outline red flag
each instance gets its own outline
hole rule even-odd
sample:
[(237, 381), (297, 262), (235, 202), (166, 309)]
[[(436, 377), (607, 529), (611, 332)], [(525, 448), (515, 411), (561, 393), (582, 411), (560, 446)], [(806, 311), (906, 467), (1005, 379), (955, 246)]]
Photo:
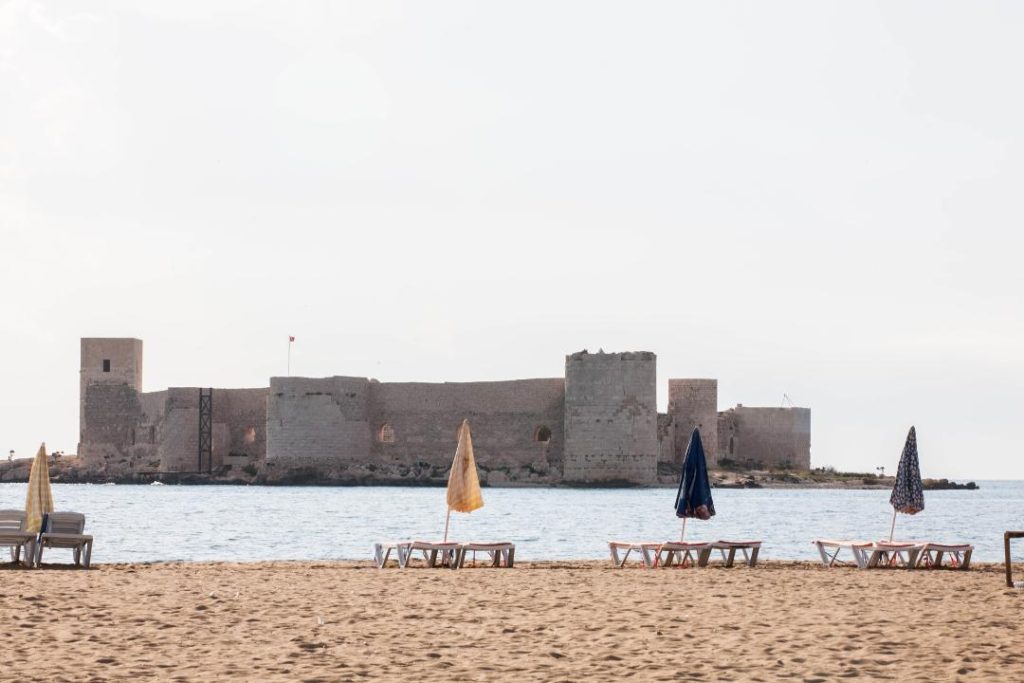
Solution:
[(293, 342), (295, 341), (295, 337), (290, 335), (289, 336), (289, 342)]

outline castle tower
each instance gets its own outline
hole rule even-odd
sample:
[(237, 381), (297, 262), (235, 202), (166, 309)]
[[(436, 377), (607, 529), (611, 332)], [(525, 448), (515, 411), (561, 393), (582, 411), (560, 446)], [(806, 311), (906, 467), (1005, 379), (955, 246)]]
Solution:
[(647, 484), (656, 481), (658, 451), (656, 393), (656, 355), (649, 352), (593, 354), (584, 351), (566, 356), (564, 469), (562, 478), (564, 482), (593, 483)]
[(718, 462), (718, 432), (717, 379), (669, 379), (669, 390), (668, 414), (672, 417), (674, 432), (673, 465), (681, 466), (692, 430), (699, 428), (708, 466), (715, 467)]
[(133, 429), (140, 411), (138, 397), (142, 387), (142, 340), (129, 338), (81, 338), (80, 390), (80, 438), (78, 454), (87, 460), (105, 457), (121, 451), (131, 443)]

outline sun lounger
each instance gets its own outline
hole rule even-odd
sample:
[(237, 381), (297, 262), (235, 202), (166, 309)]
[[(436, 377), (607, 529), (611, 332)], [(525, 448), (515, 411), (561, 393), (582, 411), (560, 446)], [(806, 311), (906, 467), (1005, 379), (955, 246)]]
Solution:
[(744, 562), (747, 566), (752, 567), (756, 565), (757, 559), (762, 541), (727, 541), (719, 540), (711, 544), (711, 552), (701, 566), (707, 565), (714, 551), (719, 551), (722, 558), (722, 563), (724, 567), (732, 567), (734, 564), (735, 556), (738, 551), (742, 552), (744, 558)]
[[(22, 510), (6, 509), (0, 511), (0, 546), (10, 547), (12, 562), (21, 562), (27, 566), (32, 568), (35, 558), (35, 546), (37, 534), (25, 531), (26, 513)], [(22, 551), (24, 551), (24, 560), (20, 560)]]
[(654, 566), (667, 568), (674, 565), (679, 568), (706, 566), (713, 546), (711, 542), (668, 542), (659, 545), (655, 554)]
[[(973, 550), (973, 545), (967, 544), (944, 544), (928, 542), (920, 545), (919, 550), (913, 568), (939, 568), (945, 566), (952, 569), (967, 570), (970, 565), (970, 561)], [(949, 561), (943, 566), (943, 557)]]
[(441, 567), (457, 568), (460, 544), (456, 542), (444, 542), (412, 541), (408, 546), (405, 562), (403, 566), (407, 566), (412, 558), (415, 551), (422, 551), (426, 568)]
[(658, 548), (663, 544), (655, 542), (633, 542), (609, 541), (609, 548), (612, 561), (615, 566), (620, 568), (624, 567), (631, 553), (636, 551), (642, 562), (644, 567), (649, 568), (654, 567)]
[(873, 543), (869, 541), (835, 540), (829, 539), (819, 539), (812, 542), (817, 546), (821, 558), (822, 564), (827, 567), (838, 565), (846, 565), (851, 563), (838, 559), (839, 554), (843, 549), (848, 549), (853, 557), (854, 564), (859, 568), (864, 569), (868, 567), (868, 563), (871, 557)]
[(374, 548), (375, 562), (378, 568), (384, 568), (393, 549), (400, 569), (407, 567), (415, 551), (423, 552), (425, 567), (442, 567), (457, 568), (460, 551), (460, 544), (456, 542), (434, 542), (418, 541), (393, 541), (376, 543)]
[(74, 562), (76, 566), (84, 566), (87, 570), (90, 565), (93, 540), (92, 536), (83, 534), (85, 523), (85, 515), (73, 512), (54, 512), (48, 514), (44, 532), (40, 534), (36, 552), (36, 566), (40, 566), (42, 562), (42, 556), (44, 548), (67, 548), (73, 551)]
[(389, 541), (374, 543), (374, 555), (375, 563), (378, 568), (384, 568), (391, 556), (392, 551), (394, 551), (397, 564), (400, 568), (405, 566), (406, 558), (408, 551), (408, 547), (412, 542)]
[(475, 566), (475, 553), (478, 551), (487, 553), (489, 566), (511, 568), (514, 564), (514, 558), (515, 548), (514, 544), (507, 542), (499, 543), (472, 543), (462, 544), (459, 550), (458, 567), (463, 568), (467, 552), (472, 553), (474, 557), (473, 562)]
[(909, 569), (915, 566), (922, 544), (913, 542), (878, 541), (872, 544), (866, 568), (891, 567), (901, 567)]

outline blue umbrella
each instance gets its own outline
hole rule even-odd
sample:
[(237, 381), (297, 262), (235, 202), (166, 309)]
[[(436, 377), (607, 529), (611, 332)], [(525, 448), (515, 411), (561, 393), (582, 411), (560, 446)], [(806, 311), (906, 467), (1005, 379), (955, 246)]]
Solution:
[(694, 428), (689, 441), (683, 463), (680, 484), (675, 503), (676, 515), (683, 519), (681, 541), (685, 537), (686, 519), (691, 518), (707, 520), (715, 515), (702, 440), (698, 429)]
[(910, 515), (916, 514), (924, 509), (923, 487), (920, 472), (915, 429), (913, 425), (909, 431), (901, 457), (893, 490), (889, 501), (894, 508), (892, 525), (890, 533), (890, 541), (892, 541), (897, 511)]

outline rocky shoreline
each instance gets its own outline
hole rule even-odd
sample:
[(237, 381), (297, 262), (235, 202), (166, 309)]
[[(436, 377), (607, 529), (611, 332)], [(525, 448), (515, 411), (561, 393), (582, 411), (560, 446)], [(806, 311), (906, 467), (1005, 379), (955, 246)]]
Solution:
[[(90, 470), (77, 457), (65, 455), (52, 459), (50, 469), (50, 480), (55, 483), (138, 484), (231, 485), (390, 486), (445, 486), (447, 472), (430, 472), (418, 477), (399, 480), (378, 476), (372, 471), (353, 472), (348, 476), (319, 477), (315, 476), (295, 476), (270, 481), (256, 471), (227, 471), (217, 474), (134, 472), (114, 475)], [(830, 470), (794, 471), (734, 471), (713, 469), (709, 472), (713, 488), (820, 489), (892, 489), (894, 477), (860, 473), (843, 473)], [(24, 458), (0, 463), (0, 482), (27, 482), (32, 459)], [(552, 487), (561, 485), (540, 481), (504, 476), (489, 477), (487, 472), (481, 472), (482, 485), (494, 487)], [(923, 480), (924, 490), (975, 490), (979, 488), (975, 482), (960, 483), (943, 478)], [(678, 478), (665, 474), (660, 476), (656, 486), (669, 487), (678, 485)], [(624, 483), (617, 485), (613, 483), (605, 487), (629, 487)]]
[[(712, 470), (709, 474), (714, 488), (802, 488), (825, 489), (831, 488), (852, 489), (893, 489), (895, 477), (835, 472), (823, 475), (817, 472), (758, 472), (738, 473)], [(973, 481), (961, 483), (944, 478), (940, 479), (925, 478), (922, 483), (924, 490), (976, 490), (980, 487)]]

